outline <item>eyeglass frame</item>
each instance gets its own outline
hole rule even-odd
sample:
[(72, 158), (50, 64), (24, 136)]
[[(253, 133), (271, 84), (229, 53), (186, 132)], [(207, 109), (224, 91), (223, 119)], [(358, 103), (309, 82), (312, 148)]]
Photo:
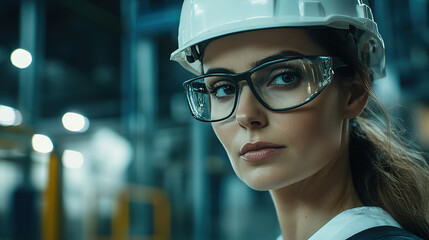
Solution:
[[(190, 109), (192, 115), (196, 120), (204, 122), (219, 122), (227, 119), (233, 115), (236, 109), (238, 103), (238, 99), (240, 95), (240, 88), (238, 83), (245, 80), (252, 93), (258, 101), (262, 105), (269, 110), (279, 112), (287, 111), (298, 108), (312, 101), (331, 83), (335, 73), (334, 70), (340, 68), (349, 66), (340, 59), (341, 58), (335, 56), (317, 55), (301, 55), (290, 57), (282, 58), (266, 62), (247, 71), (240, 73), (215, 73), (205, 74), (189, 79), (182, 83), (183, 88), (184, 87), (189, 109)], [(251, 78), (252, 74), (258, 70), (263, 68), (269, 65), (274, 64), (280, 62), (300, 59), (321, 58), (330, 58), (332, 61), (332, 72), (331, 76), (326, 84), (318, 91), (313, 94), (309, 97), (303, 102), (297, 105), (287, 108), (275, 109), (269, 106), (259, 95), (253, 85)], [(188, 92), (189, 92), (188, 87), (190, 83), (200, 79), (206, 78), (208, 77), (226, 77), (229, 79), (231, 79), (236, 89), (235, 92), (234, 104), (230, 113), (226, 117), (214, 120), (205, 120), (197, 117), (192, 110), (191, 103)]]

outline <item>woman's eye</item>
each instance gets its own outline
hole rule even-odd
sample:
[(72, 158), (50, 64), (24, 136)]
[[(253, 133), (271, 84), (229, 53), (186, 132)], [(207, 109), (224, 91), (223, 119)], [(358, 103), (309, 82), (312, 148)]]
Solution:
[(209, 91), (211, 95), (212, 95), (216, 98), (223, 98), (231, 96), (234, 94), (235, 94), (235, 88), (233, 85), (229, 84), (224, 84), (220, 83), (219, 85), (218, 83), (213, 86), (209, 87)]
[(282, 72), (278, 73), (270, 80), (268, 84), (271, 85), (289, 87), (293, 86), (296, 84), (301, 80), (301, 74), (295, 70), (289, 69), (284, 69), (286, 70), (282, 70)]

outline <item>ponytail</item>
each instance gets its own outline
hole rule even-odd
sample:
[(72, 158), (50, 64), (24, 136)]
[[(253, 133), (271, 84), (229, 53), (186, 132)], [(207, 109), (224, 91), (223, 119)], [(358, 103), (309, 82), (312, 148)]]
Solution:
[(325, 49), (331, 54), (340, 58), (350, 67), (336, 74), (346, 82), (358, 74), (371, 101), (360, 116), (350, 121), (350, 162), (354, 184), (357, 192), (364, 205), (381, 207), (386, 211), (406, 230), (424, 239), (429, 239), (429, 167), (422, 155), (412, 145), (400, 137), (397, 128), (391, 127), (388, 116), (372, 91), (372, 77), (366, 67), (362, 65), (358, 55), (354, 33), (356, 29), (344, 30), (329, 28), (309, 28), (306, 33), (312, 41)]
[(387, 123), (383, 125), (378, 120), (367, 117), (358, 117), (350, 126), (351, 130), (350, 143), (350, 161), (353, 179), (356, 190), (362, 202), (368, 206), (377, 206), (382, 208), (386, 211), (405, 229), (424, 239), (429, 239), (429, 176), (428, 165), (420, 153), (408, 144), (395, 133)]

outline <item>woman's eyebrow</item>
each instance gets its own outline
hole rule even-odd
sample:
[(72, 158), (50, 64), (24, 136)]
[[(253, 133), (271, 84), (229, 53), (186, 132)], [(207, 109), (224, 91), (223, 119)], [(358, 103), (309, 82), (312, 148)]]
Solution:
[(207, 74), (220, 73), (230, 74), (232, 74), (236, 73), (232, 70), (226, 68), (222, 68), (218, 67), (220, 68), (212, 68), (208, 69), (206, 73), (203, 74)]
[(265, 63), (276, 60), (289, 57), (303, 56), (303, 54), (296, 51), (288, 50), (287, 51), (283, 51), (273, 55), (267, 57), (263, 59), (257, 61), (253, 64), (253, 68), (257, 67)]
[[(254, 63), (252, 68), (258, 67), (259, 66), (265, 63), (276, 60), (289, 57), (299, 56), (303, 56), (303, 54), (296, 51), (286, 50), (288, 51), (283, 51), (273, 55), (267, 57), (257, 61)], [(233, 70), (225, 68), (209, 68), (206, 73), (203, 74), (223, 73), (228, 74), (233, 74), (235, 73)]]

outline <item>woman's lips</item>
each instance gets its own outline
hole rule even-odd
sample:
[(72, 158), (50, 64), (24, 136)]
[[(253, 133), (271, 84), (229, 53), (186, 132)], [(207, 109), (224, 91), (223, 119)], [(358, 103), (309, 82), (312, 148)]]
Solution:
[(247, 143), (243, 145), (240, 151), (240, 157), (249, 162), (257, 162), (266, 160), (272, 157), (282, 151), (285, 147), (285, 146), (267, 142), (258, 141), (258, 142), (251, 143)]

